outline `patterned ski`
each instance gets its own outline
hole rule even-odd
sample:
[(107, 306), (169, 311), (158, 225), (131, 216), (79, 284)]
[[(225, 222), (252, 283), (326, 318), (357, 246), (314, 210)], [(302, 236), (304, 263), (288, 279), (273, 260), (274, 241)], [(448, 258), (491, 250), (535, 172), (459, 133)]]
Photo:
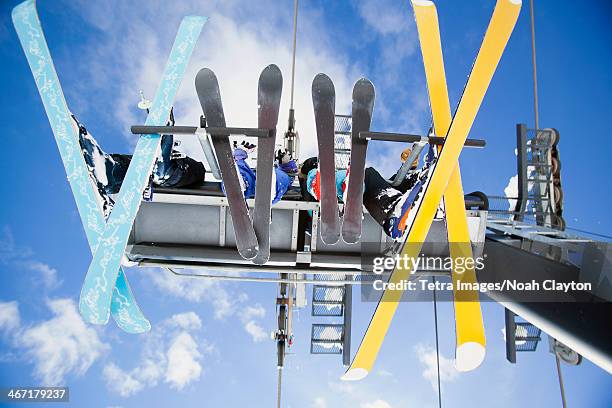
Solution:
[(340, 237), (340, 223), (337, 192), (335, 178), (334, 122), (335, 118), (335, 91), (333, 83), (327, 75), (320, 73), (314, 79), (312, 85), (312, 96), (315, 118), (318, 144), (319, 172), (321, 179), (321, 192), (320, 196), (321, 216), (321, 239), (328, 245), (336, 244)]
[[(96, 192), (80, 148), (78, 130), (74, 128), (70, 114), (42, 29), (34, 0), (28, 0), (15, 7), (12, 12), (12, 19), (32, 72), (53, 132), (77, 206), (89, 245), (92, 251), (103, 231), (105, 221)], [(150, 324), (140, 310), (133, 296), (124, 272), (120, 269), (113, 288), (111, 313), (120, 328), (129, 333), (142, 333), (150, 330)]]
[[(253, 259), (258, 253), (258, 242), (248, 210), (241, 186), (228, 135), (224, 136), (211, 136), (217, 157), (233, 224), (238, 252), (245, 259)], [(196, 90), (209, 127), (226, 127), (226, 123), (217, 78), (212, 70), (205, 68), (198, 72), (195, 82)]]
[[(80, 311), (86, 321), (96, 324), (105, 324), (108, 320), (108, 316), (111, 303), (111, 293), (121, 262), (133, 223), (141, 203), (143, 194), (154, 166), (159, 148), (161, 136), (157, 135), (141, 135), (114, 206), (101, 237), (83, 284), (80, 300)], [(152, 126), (160, 126), (165, 124), (189, 60), (206, 18), (197, 16), (190, 16), (183, 19), (173, 46), (161, 81), (145, 124)]]
[(352, 125), (351, 148), (348, 183), (347, 189), (342, 228), (342, 238), (347, 243), (357, 243), (361, 236), (361, 232), (363, 213), (363, 195), (365, 167), (367, 148), (367, 141), (359, 138), (359, 133), (363, 131), (369, 131), (374, 103), (375, 97), (375, 92), (374, 87), (369, 80), (362, 78), (356, 82), (353, 89), (352, 112)]
[(259, 247), (258, 255), (252, 260), (256, 264), (265, 264), (270, 256), (270, 234), (272, 190), (276, 187), (272, 185), (274, 166), (274, 156), (276, 129), (278, 120), (282, 87), (282, 75), (280, 69), (273, 64), (266, 67), (260, 75), (258, 89), (258, 128), (273, 129), (273, 135), (268, 138), (260, 138), (258, 142), (257, 156), (255, 204), (253, 219), (253, 224)]
[[(421, 47), (424, 64), (435, 133), (437, 135), (446, 135), (452, 120), (450, 104), (448, 95), (437, 13), (435, 4), (412, 1)], [(481, 310), (477, 291), (460, 291), (454, 290), (456, 341), (455, 366), (460, 371), (470, 371), (479, 366), (484, 359), (486, 350), (486, 341)], [(443, 197), (446, 214), (447, 233), (451, 259), (468, 259), (473, 258), (459, 165), (458, 164), (452, 174)], [(453, 286), (457, 288), (457, 281), (476, 283), (475, 269), (466, 264), (466, 269), (461, 273), (453, 271), (452, 276)]]
[[(448, 132), (445, 143), (435, 164), (428, 184), (423, 191), (423, 198), (413, 210), (414, 217), (408, 227), (407, 237), (400, 257), (413, 258), (418, 257), (438, 207), (452, 174), (457, 167), (459, 155), (474, 121), (488, 87), (514, 27), (520, 11), (521, 4), (520, 0), (498, 0), (478, 55), (473, 66), (458, 107)], [(344, 380), (358, 380), (363, 378), (371, 371), (394, 314), (403, 294), (403, 290), (385, 290), (372, 318), (351, 365), (343, 377)], [(396, 285), (410, 278), (411, 268), (395, 268), (389, 279), (389, 284)]]

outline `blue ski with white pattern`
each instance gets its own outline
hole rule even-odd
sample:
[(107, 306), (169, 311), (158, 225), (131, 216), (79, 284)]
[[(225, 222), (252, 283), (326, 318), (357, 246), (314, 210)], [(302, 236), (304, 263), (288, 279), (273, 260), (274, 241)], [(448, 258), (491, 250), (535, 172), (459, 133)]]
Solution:
[[(141, 135), (135, 149), (132, 159), (101, 238), (100, 238), (82, 288), (79, 307), (82, 315), (86, 321), (96, 324), (106, 324), (111, 306), (112, 288), (120, 269), (122, 259), (134, 221), (141, 203), (143, 194), (154, 166), (159, 148), (161, 135)], [(169, 114), (200, 32), (207, 18), (198, 16), (187, 16), (181, 23), (161, 81), (145, 124), (149, 126), (161, 126), (166, 124)]]
[[(34, 0), (28, 0), (13, 8), (12, 17), (14, 25), (30, 66), (54, 135), (77, 206), (90, 247), (92, 251), (103, 231), (105, 221), (96, 192), (80, 148), (78, 131), (74, 126), (42, 29)], [(134, 299), (124, 272), (120, 270), (113, 289), (111, 313), (120, 328), (129, 333), (142, 333), (150, 330), (151, 326)]]

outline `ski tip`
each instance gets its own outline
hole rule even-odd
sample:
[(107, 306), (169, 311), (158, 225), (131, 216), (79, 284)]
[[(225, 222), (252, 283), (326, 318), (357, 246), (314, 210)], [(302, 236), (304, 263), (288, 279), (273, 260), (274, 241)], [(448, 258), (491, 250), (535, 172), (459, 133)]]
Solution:
[(87, 302), (80, 301), (79, 306), (79, 311), (84, 321), (91, 324), (98, 325), (106, 325), (109, 320), (110, 310), (106, 313), (101, 315), (92, 311), (86, 303)]
[(361, 380), (367, 376), (369, 372), (369, 371), (363, 368), (349, 368), (346, 372), (341, 378), (342, 381), (357, 381)]
[(340, 233), (333, 232), (330, 232), (326, 233), (321, 233), (321, 238), (323, 242), (327, 245), (334, 245), (338, 243), (340, 238)]
[(314, 77), (313, 82), (323, 81), (331, 81), (330, 77), (324, 73), (319, 73)]
[(354, 85), (353, 90), (353, 96), (357, 93), (365, 92), (374, 94), (375, 91), (374, 86), (370, 80), (364, 77), (363, 77), (356, 81)]
[(355, 244), (359, 242), (361, 235), (360, 233), (356, 233), (349, 231), (342, 231), (342, 238), (345, 243), (350, 244)]
[(255, 259), (259, 251), (258, 245), (253, 247), (242, 248), (238, 250), (241, 257), (247, 260), (251, 260)]
[(260, 92), (262, 87), (267, 89), (272, 92), (276, 92), (278, 93), (282, 92), (282, 88), (283, 82), (282, 73), (278, 66), (274, 64), (271, 64), (263, 69), (259, 77), (259, 82)]
[(14, 24), (18, 18), (20, 12), (21, 12), (25, 9), (33, 7), (35, 10), (35, 0), (27, 0), (15, 6), (12, 10), (11, 14), (12, 20)]
[(137, 324), (126, 325), (122, 323), (118, 320), (116, 320), (117, 326), (127, 333), (132, 334), (141, 334), (149, 332), (151, 329), (151, 323), (146, 319), (145, 319)]
[(191, 24), (203, 24), (207, 22), (209, 18), (205, 16), (194, 15), (191, 15), (183, 17), (182, 22), (182, 23)]
[(216, 76), (214, 72), (209, 68), (201, 68), (196, 75), (196, 82), (202, 80), (207, 80), (214, 79), (216, 82)]
[(432, 2), (434, 1), (426, 0), (411, 0), (411, 2), (413, 6), (424, 7), (435, 7), (435, 4)]
[(264, 75), (264, 73), (268, 75), (277, 75), (282, 77), (282, 74), (280, 68), (275, 64), (270, 64), (264, 68), (261, 73), (260, 77)]
[(480, 366), (484, 359), (486, 352), (485, 345), (475, 342), (467, 342), (458, 346), (456, 350), (456, 355), (455, 366), (458, 371), (464, 372), (471, 371)]
[(318, 73), (314, 78), (312, 84), (312, 88), (313, 92), (316, 88), (320, 88), (323, 86), (327, 86), (332, 88), (330, 89), (335, 89), (332, 81), (330, 77), (327, 75), (323, 73)]
[(269, 258), (269, 254), (266, 255), (266, 256), (259, 254), (252, 259), (253, 264), (258, 265), (264, 265), (268, 262)]

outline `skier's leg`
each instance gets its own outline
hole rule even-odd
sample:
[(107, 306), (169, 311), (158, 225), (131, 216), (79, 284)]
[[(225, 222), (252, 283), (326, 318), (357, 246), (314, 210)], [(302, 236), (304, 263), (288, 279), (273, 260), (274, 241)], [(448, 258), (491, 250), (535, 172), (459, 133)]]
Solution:
[(168, 161), (168, 163), (163, 165), (164, 173), (162, 174), (157, 174), (154, 178), (154, 183), (159, 186), (164, 187), (174, 187), (178, 188), (187, 186), (200, 184), (204, 182), (205, 172), (205, 168), (202, 163), (189, 157), (173, 159)]
[(118, 193), (132, 158), (132, 155), (120, 154), (110, 154), (111, 158), (114, 160), (114, 164), (112, 168), (111, 174), (109, 178), (109, 184), (106, 189), (109, 194), (114, 194)]
[(374, 168), (369, 167), (365, 169), (364, 184), (365, 183), (363, 201), (364, 205), (372, 217), (382, 226), (387, 218), (392, 214), (398, 201), (402, 198), (402, 193), (391, 186)]
[(90, 172), (95, 178), (98, 189), (105, 194), (116, 194), (120, 188), (131, 159), (131, 155), (108, 154), (102, 150), (96, 140), (77, 119), (73, 114), (72, 118), (78, 128), (79, 134), (79, 143), (85, 160)]
[(417, 170), (410, 170), (405, 177), (398, 186), (394, 187), (400, 192), (405, 193), (411, 189), (415, 184), (418, 179), (419, 171)]
[(156, 166), (154, 172), (154, 180), (156, 184), (160, 185), (165, 184), (165, 179), (170, 172), (173, 165), (172, 160), (172, 151), (174, 144), (174, 139), (173, 135), (162, 135), (160, 147), (161, 153), (161, 157), (157, 159)]

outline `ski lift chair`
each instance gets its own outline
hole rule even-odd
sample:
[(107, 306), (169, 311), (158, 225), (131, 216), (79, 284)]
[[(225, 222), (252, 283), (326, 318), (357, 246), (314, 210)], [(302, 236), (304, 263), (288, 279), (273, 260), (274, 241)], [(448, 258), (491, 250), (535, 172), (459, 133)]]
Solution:
[[(173, 268), (200, 269), (210, 272), (231, 274), (236, 272), (273, 273), (290, 270), (296, 273), (320, 274), (331, 273), (360, 274), (362, 267), (362, 253), (373, 249), (386, 253), (393, 252), (394, 242), (388, 238), (378, 223), (366, 211), (363, 218), (361, 241), (354, 244), (347, 244), (341, 240), (332, 246), (322, 241), (319, 229), (320, 202), (304, 201), (298, 186), (291, 187), (282, 200), (273, 206), (270, 236), (270, 259), (265, 265), (256, 265), (240, 256), (236, 248), (236, 241), (227, 199), (221, 189), (221, 180), (205, 181), (201, 186), (190, 188), (154, 188), (151, 200), (143, 202), (134, 223), (126, 251), (127, 258), (141, 266), (153, 266)], [(469, 196), (466, 202), (477, 209), (467, 210), (470, 233), (472, 242), (483, 242), (486, 225), (486, 212), (483, 208), (483, 202), (475, 196)], [(446, 227), (443, 217), (435, 219), (428, 236), (427, 242), (446, 242)], [(218, 168), (215, 157), (209, 150), (206, 155), (210, 169)], [(423, 137), (410, 135), (394, 136), (408, 142)], [(366, 133), (367, 138), (383, 138), (382, 134)], [(254, 198), (247, 201), (252, 214), (254, 206)], [(312, 212), (312, 226), (308, 227), (308, 211)], [(211, 147), (203, 142), (205, 152)], [(134, 128), (134, 132), (143, 132), (142, 128)], [(432, 143), (442, 142), (432, 137)], [(483, 143), (469, 142), (473, 145)], [(334, 284), (345, 284), (341, 281)]]

